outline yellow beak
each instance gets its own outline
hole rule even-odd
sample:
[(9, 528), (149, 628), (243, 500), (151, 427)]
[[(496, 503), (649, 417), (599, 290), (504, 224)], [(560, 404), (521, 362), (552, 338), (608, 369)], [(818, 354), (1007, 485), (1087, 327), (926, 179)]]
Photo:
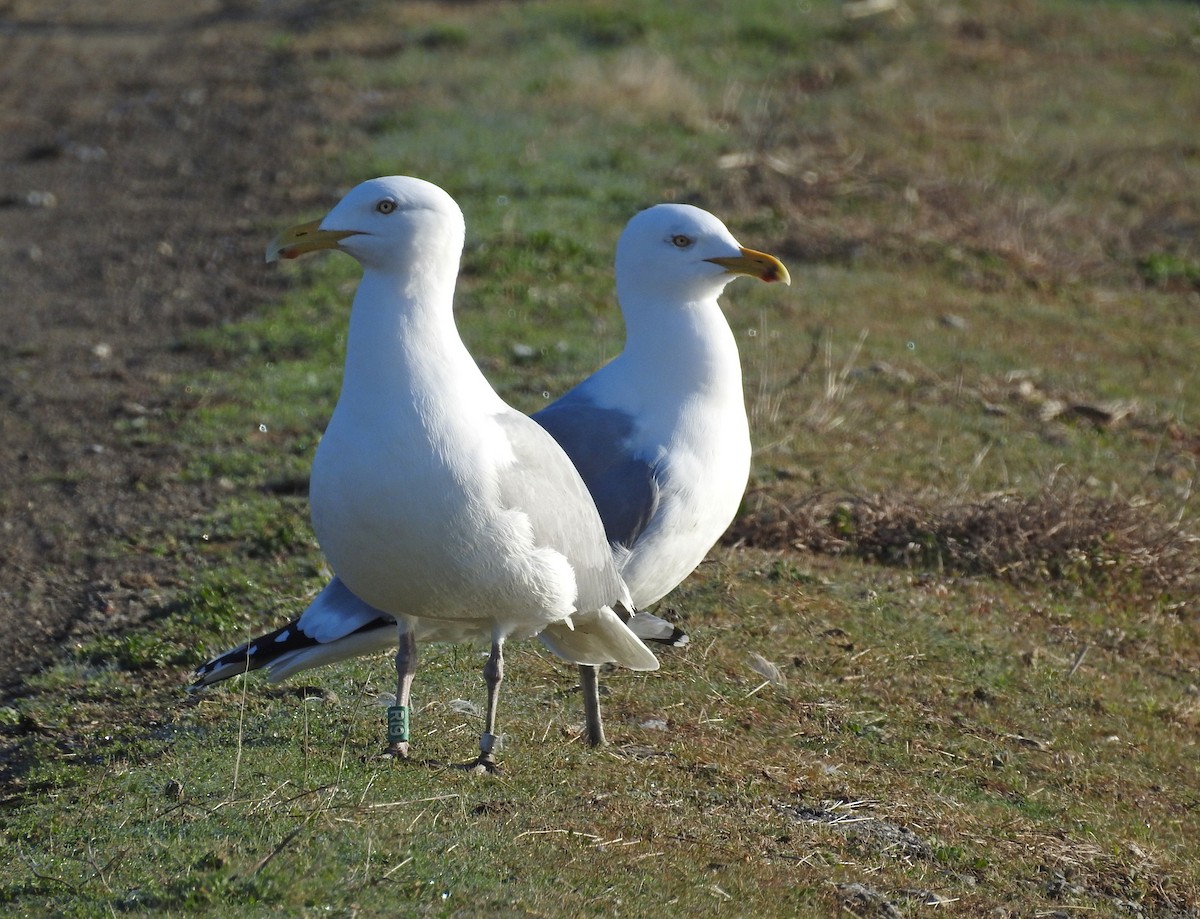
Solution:
[(320, 220), (310, 222), (295, 226), (283, 231), (271, 241), (266, 252), (266, 261), (270, 263), (282, 258), (293, 259), (310, 252), (326, 249), (337, 249), (339, 241), (355, 234), (359, 231), (337, 231), (320, 229)]
[(731, 274), (753, 277), (768, 283), (778, 281), (790, 286), (791, 280), (787, 268), (774, 256), (754, 250), (742, 247), (740, 256), (724, 258), (712, 258), (706, 260), (723, 267)]

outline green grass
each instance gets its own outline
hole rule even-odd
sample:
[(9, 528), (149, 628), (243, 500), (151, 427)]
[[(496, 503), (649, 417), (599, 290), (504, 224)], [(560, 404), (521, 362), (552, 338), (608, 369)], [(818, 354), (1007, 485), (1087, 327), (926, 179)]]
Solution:
[[(447, 766), (471, 756), (480, 718), (455, 700), (481, 701), (480, 654), (468, 647), (424, 648), (416, 692), (416, 764), (382, 763), (383, 695), (393, 688), (387, 658), (330, 667), (276, 688), (254, 678), (190, 699), (180, 689), (191, 666), (294, 615), (328, 576), (309, 530), (303, 489), (313, 449), (336, 397), (354, 267), (346, 258), (287, 265), (293, 292), (252, 319), (189, 338), (222, 369), (178, 384), (187, 397), (174, 413), (125, 430), (132, 444), (178, 439), (190, 457), (183, 474), (212, 490), (203, 519), (154, 521), (130, 544), (96, 551), (157, 553), (178, 563), (148, 624), (81, 642), (0, 710), (7, 762), (0, 900), (7, 915), (804, 915), (921, 913), (937, 902), (958, 915), (1194, 915), (1200, 908), (1199, 638), (1194, 595), (1167, 596), (1131, 582), (966, 577), (913, 550), (886, 567), (842, 555), (723, 546), (663, 605), (694, 637), (655, 674), (608, 674), (604, 704), (613, 747), (586, 750), (572, 669), (527, 643), (513, 648), (501, 705), (504, 772), (484, 781)], [(1195, 142), (1197, 10), (1187, 3), (909, 3), (902, 13), (847, 23), (834, 3), (640, 4), (570, 3), (385, 5), (270, 42), (321, 87), (333, 160), (313, 167), (342, 185), (396, 171), (433, 179), (460, 200), (469, 222), (457, 316), (465, 338), (499, 392), (523, 410), (535, 409), (620, 349), (621, 326), (611, 295), (611, 248), (629, 215), (658, 200), (691, 200), (721, 215), (745, 244), (780, 254), (797, 282), (788, 290), (740, 282), (724, 298), (743, 356), (755, 441), (752, 500), (783, 507), (816, 494), (868, 496), (948, 508), (1001, 492), (1034, 497), (1055, 483), (1086, 500), (1128, 500), (1195, 532), (1197, 285), (1200, 158)], [(1134, 406), (1112, 425), (1048, 405)], [(783, 681), (762, 677), (752, 654), (778, 665)], [(315, 214), (276, 214), (278, 226)]]

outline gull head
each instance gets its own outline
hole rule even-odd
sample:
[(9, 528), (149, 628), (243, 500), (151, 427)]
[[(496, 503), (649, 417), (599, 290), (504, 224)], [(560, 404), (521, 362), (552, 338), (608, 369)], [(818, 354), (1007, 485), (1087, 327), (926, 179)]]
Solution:
[(616, 260), (618, 287), (675, 301), (715, 298), (730, 281), (739, 276), (750, 276), (766, 282), (780, 281), (790, 285), (790, 276), (785, 266), (773, 256), (741, 246), (719, 219), (701, 208), (680, 204), (660, 204), (639, 213), (630, 221), (618, 241)]
[(422, 264), (457, 263), (466, 233), (462, 212), (450, 195), (434, 184), (412, 177), (392, 176), (373, 179), (356, 186), (322, 219), (290, 228), (279, 234), (268, 247), (266, 255), (268, 263), (281, 258), (291, 259), (320, 250), (339, 250), (353, 256), (364, 268), (382, 271), (410, 271)]

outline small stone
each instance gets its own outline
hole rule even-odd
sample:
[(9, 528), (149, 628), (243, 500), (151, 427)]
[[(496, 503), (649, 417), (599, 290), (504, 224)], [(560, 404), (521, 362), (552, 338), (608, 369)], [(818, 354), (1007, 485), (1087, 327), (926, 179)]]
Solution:
[(965, 318), (954, 314), (946, 314), (939, 317), (939, 322), (946, 327), (958, 331), (962, 331), (967, 329), (969, 324)]
[(23, 200), (26, 205), (30, 207), (41, 208), (55, 208), (58, 203), (56, 195), (53, 192), (41, 190), (32, 190), (25, 193)]

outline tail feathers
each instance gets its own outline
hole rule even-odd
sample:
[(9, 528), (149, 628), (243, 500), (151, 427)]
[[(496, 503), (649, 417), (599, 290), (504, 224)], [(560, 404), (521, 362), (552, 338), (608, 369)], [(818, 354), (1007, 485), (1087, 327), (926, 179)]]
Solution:
[(207, 662), (195, 671), (193, 684), (188, 689), (193, 692), (242, 673), (267, 668), (271, 681), (281, 680), (299, 671), (396, 645), (396, 625), (393, 619), (381, 617), (366, 624), (348, 635), (327, 644), (322, 644), (304, 632), (295, 621), (237, 647)]
[(674, 647), (678, 647), (688, 644), (690, 640), (688, 634), (668, 621), (649, 613), (638, 611), (627, 623), (630, 629), (643, 641), (651, 641)]
[(265, 665), (270, 682), (279, 682), (299, 672), (356, 657), (389, 651), (394, 653), (398, 646), (398, 625), (391, 619), (380, 619), (335, 641), (323, 644), (315, 643), (307, 647), (285, 652)]
[(537, 636), (546, 647), (558, 656), (574, 663), (598, 666), (612, 662), (637, 671), (658, 670), (658, 660), (629, 627), (610, 609), (606, 607), (591, 613), (572, 616), (572, 626), (563, 623), (553, 623)]

